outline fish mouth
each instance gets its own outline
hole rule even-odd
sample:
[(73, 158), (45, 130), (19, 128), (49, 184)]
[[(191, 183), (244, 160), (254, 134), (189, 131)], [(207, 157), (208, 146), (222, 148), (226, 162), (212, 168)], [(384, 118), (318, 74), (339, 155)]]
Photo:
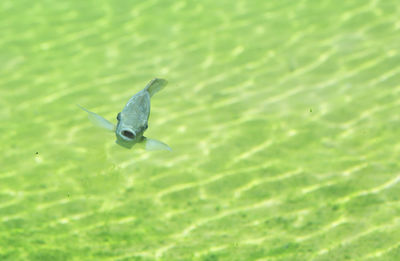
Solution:
[(122, 129), (120, 132), (120, 136), (125, 140), (130, 141), (134, 140), (136, 137), (136, 132), (130, 129)]
[(116, 143), (122, 146), (123, 147), (130, 149), (136, 142), (135, 141), (136, 136), (136, 132), (128, 128), (123, 128), (118, 132), (116, 136), (117, 138)]

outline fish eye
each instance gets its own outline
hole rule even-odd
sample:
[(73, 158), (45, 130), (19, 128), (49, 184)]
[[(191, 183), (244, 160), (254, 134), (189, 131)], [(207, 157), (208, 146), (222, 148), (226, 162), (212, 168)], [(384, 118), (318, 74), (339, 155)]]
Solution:
[(133, 139), (135, 138), (135, 134), (132, 132), (127, 130), (123, 130), (122, 133), (122, 135), (128, 138)]
[(145, 131), (148, 127), (148, 125), (147, 122), (145, 126), (144, 124), (144, 126)]

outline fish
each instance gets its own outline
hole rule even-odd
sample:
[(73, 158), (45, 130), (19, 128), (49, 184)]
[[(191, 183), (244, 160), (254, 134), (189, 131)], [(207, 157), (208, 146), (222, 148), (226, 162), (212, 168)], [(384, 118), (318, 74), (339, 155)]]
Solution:
[(166, 144), (155, 139), (148, 138), (143, 135), (148, 128), (148, 122), (150, 114), (150, 103), (151, 97), (165, 87), (168, 83), (165, 79), (155, 78), (145, 86), (145, 88), (134, 95), (130, 98), (122, 110), (122, 111), (117, 114), (117, 124), (115, 125), (101, 116), (88, 110), (82, 106), (78, 105), (81, 109), (88, 113), (88, 118), (94, 125), (111, 132), (115, 132), (117, 144), (125, 148), (130, 149), (136, 144), (145, 144), (145, 149), (149, 151), (162, 150), (172, 151), (172, 149)]

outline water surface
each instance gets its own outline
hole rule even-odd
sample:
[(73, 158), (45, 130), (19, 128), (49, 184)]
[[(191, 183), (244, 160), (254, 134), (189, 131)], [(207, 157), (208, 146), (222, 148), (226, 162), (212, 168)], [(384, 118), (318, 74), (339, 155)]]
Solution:
[[(397, 1), (356, 1), (341, 3), (334, 1), (177, 1), (47, 1), (3, 0), (0, 4), (0, 149), (0, 260), (7, 260), (373, 260), (400, 260), (399, 144), (400, 52), (400, 11)], [(116, 145), (114, 135), (93, 127), (77, 103), (113, 121), (128, 99), (154, 77), (169, 79), (169, 86), (152, 98), (152, 109), (147, 136), (164, 141), (173, 148), (173, 152), (147, 152), (137, 148), (127, 150)]]

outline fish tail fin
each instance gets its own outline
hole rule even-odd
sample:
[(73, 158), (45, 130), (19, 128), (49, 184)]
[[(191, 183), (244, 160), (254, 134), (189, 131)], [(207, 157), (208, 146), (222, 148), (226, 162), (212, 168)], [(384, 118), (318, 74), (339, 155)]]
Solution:
[(145, 90), (147, 90), (149, 93), (151, 98), (155, 93), (156, 93), (162, 89), (166, 86), (168, 82), (164, 79), (155, 78), (152, 80), (146, 85)]

